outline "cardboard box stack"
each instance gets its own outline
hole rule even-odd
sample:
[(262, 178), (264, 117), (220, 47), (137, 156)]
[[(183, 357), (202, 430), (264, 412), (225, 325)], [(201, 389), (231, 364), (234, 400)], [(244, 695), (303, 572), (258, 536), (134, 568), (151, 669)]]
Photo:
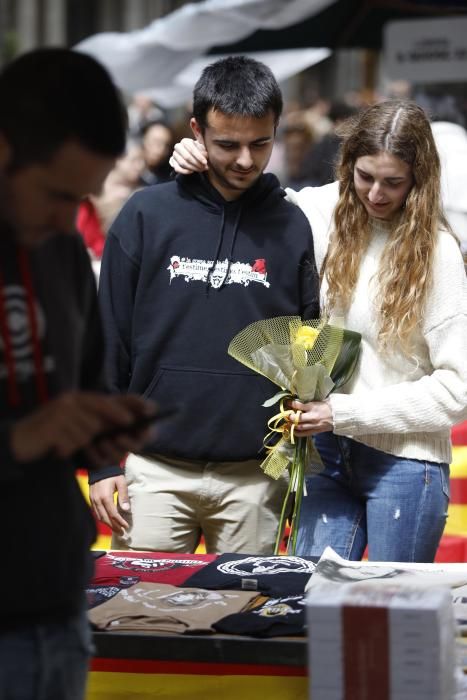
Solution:
[(381, 586), (374, 581), (347, 585), (315, 586), (308, 591), (307, 608), (309, 639), (310, 699), (315, 700), (452, 700), (455, 692), (455, 627), (451, 594), (449, 587), (427, 588), (384, 582)]

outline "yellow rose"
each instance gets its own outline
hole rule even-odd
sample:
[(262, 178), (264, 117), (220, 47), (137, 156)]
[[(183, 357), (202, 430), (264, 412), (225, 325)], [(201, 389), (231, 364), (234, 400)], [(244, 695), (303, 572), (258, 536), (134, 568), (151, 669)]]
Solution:
[(297, 331), (295, 337), (295, 343), (301, 346), (306, 350), (310, 350), (312, 349), (319, 334), (319, 330), (308, 326), (301, 326)]

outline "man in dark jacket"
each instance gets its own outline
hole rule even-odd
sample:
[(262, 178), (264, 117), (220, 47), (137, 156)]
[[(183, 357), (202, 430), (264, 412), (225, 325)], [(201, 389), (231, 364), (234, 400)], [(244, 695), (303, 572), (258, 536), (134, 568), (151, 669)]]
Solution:
[[(2, 542), (2, 572), (0, 583), (0, 697), (12, 700), (59, 700), (83, 698), (90, 644), (84, 609), (84, 588), (91, 571), (90, 547), (96, 534), (93, 518), (83, 498), (74, 474), (76, 467), (97, 467), (115, 462), (128, 449), (138, 449), (142, 441), (128, 436), (129, 426), (153, 408), (137, 396), (115, 397), (101, 393), (102, 339), (94, 281), (86, 251), (78, 235), (73, 233), (76, 208), (84, 195), (98, 191), (125, 144), (125, 120), (118, 94), (106, 71), (91, 58), (65, 49), (43, 49), (26, 54), (6, 67), (0, 75), (0, 363), (0, 477), (4, 534)], [(124, 431), (120, 437), (98, 438), (112, 428)]]
[[(209, 173), (189, 176), (136, 193), (119, 214), (109, 233), (101, 270), (100, 293), (112, 386), (116, 392), (132, 391), (179, 407), (175, 419), (160, 428), (157, 438), (142, 452), (128, 456), (124, 476), (116, 466), (91, 477), (91, 500), (98, 516), (114, 528), (113, 547), (169, 551), (194, 551), (203, 533), (208, 552), (272, 553), (286, 480), (273, 481), (260, 470), (262, 443), (270, 413), (261, 404), (278, 390), (271, 382), (244, 368), (226, 353), (231, 339), (252, 321), (275, 316), (298, 315), (309, 318), (318, 315), (318, 288), (309, 223), (301, 212), (287, 203), (275, 176), (262, 174), (269, 160), (282, 107), (281, 92), (269, 68), (253, 60), (239, 57), (221, 60), (205, 69), (195, 88), (192, 130), (206, 147), (209, 159)], [(119, 509), (114, 507), (114, 491), (119, 493)]]

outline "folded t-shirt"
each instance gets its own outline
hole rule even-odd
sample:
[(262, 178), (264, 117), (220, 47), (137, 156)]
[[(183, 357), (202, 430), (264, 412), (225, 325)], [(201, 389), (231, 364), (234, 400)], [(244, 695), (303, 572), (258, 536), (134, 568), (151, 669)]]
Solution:
[(105, 602), (114, 596), (124, 588), (127, 588), (140, 581), (138, 577), (125, 577), (120, 577), (118, 585), (110, 584), (98, 584), (90, 583), (85, 590), (88, 608), (92, 608)]
[(269, 599), (259, 605), (238, 613), (228, 615), (212, 625), (215, 630), (222, 633), (252, 636), (264, 638), (268, 637), (292, 635), (297, 636), (303, 636), (305, 632), (306, 618), (305, 611), (306, 595), (296, 595)]
[(222, 554), (215, 560), (191, 576), (184, 582), (184, 586), (193, 586), (210, 589), (231, 589), (256, 590), (270, 597), (278, 597), (303, 593), (307, 582), (314, 571), (316, 558), (283, 555), (271, 556), (260, 556), (241, 554)]
[(110, 551), (104, 556), (95, 561), (95, 571), (92, 582), (100, 584), (121, 585), (121, 577), (137, 576), (139, 580), (148, 582), (167, 583), (173, 585), (182, 585), (188, 577), (201, 569), (211, 562), (215, 560), (217, 555), (203, 555), (202, 558), (192, 554), (172, 554), (141, 551)]
[(187, 589), (164, 584), (142, 582), (122, 590), (106, 602), (88, 611), (89, 620), (99, 629), (116, 630), (139, 630), (177, 633), (214, 632), (212, 625), (222, 617), (239, 612), (257, 596), (255, 592), (235, 591), (210, 591), (191, 588)]

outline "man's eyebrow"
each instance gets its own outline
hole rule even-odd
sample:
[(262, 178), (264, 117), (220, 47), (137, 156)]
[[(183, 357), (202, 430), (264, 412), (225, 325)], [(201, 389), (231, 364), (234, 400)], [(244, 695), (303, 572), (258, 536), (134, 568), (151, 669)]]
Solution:
[(220, 138), (213, 138), (213, 140), (215, 143), (222, 144), (238, 144), (239, 142), (232, 139)]
[[(213, 142), (217, 144), (227, 144), (231, 145), (233, 144), (237, 145), (240, 143), (237, 141), (232, 139), (220, 138), (213, 138)], [(269, 136), (264, 136), (256, 139), (249, 143), (254, 144), (261, 143), (271, 141), (273, 137)]]

